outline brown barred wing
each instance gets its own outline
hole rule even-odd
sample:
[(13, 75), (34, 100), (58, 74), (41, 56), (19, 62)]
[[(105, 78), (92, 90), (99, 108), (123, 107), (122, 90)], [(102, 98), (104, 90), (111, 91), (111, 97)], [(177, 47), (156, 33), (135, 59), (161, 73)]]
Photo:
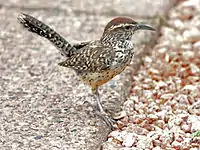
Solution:
[(92, 46), (87, 46), (85, 47), (78, 53), (69, 59), (66, 60), (58, 64), (61, 66), (72, 68), (78, 72), (99, 72), (104, 71), (110, 68), (114, 59), (115, 55), (113, 48), (105, 46), (98, 46), (90, 45)]

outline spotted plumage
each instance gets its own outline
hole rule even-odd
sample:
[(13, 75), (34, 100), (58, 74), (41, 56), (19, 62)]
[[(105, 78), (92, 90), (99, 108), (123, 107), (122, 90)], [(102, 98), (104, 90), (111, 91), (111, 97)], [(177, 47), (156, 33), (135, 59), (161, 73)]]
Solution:
[[(147, 30), (156, 30), (149, 26), (140, 24), (130, 18), (126, 17), (119, 17), (115, 18), (108, 23), (105, 28), (101, 38), (98, 40), (80, 43), (78, 44), (72, 45), (68, 42), (62, 37), (48, 26), (33, 17), (26, 14), (21, 14), (18, 18), (19, 22), (26, 28), (30, 31), (44, 37), (53, 43), (67, 59), (60, 63), (59, 64), (60, 66), (67, 67), (72, 69), (76, 71), (79, 77), (86, 83), (91, 86), (93, 92), (96, 96), (99, 110), (102, 114), (106, 114), (105, 113), (101, 104), (98, 92), (98, 87), (102, 85), (110, 80), (114, 77), (122, 72), (130, 62), (134, 53), (134, 46), (132, 42), (132, 37), (136, 31), (140, 29)], [(106, 116), (107, 117), (103, 117), (104, 120), (108, 125), (112, 126), (112, 120)]]

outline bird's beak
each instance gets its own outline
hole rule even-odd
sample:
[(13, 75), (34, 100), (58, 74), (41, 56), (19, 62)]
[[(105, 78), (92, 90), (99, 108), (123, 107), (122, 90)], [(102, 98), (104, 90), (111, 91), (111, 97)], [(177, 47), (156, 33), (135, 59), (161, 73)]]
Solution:
[(150, 30), (155, 31), (157, 30), (147, 25), (141, 24), (137, 24), (136, 27), (137, 29), (146, 30)]

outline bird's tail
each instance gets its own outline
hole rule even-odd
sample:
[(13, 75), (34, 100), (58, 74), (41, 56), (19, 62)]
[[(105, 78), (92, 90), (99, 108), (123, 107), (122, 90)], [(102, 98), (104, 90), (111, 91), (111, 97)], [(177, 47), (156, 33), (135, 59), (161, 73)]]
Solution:
[(29, 15), (23, 13), (19, 15), (17, 19), (18, 19), (19, 23), (23, 25), (23, 26), (31, 32), (35, 33), (43, 37), (44, 37), (50, 41), (56, 47), (60, 50), (61, 54), (67, 57), (71, 57), (76, 50), (77, 49), (67, 41), (60, 35), (57, 33), (52, 29), (48, 26), (35, 18)]

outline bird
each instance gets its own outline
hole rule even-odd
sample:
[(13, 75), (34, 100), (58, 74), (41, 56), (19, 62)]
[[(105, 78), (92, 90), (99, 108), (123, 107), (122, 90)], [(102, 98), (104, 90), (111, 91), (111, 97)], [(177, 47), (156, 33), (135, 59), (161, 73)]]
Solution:
[(17, 18), (20, 24), (29, 31), (47, 39), (58, 49), (65, 59), (65, 60), (57, 64), (60, 66), (70, 68), (74, 70), (82, 81), (90, 86), (97, 103), (97, 110), (100, 115), (103, 119), (107, 125), (113, 129), (115, 120), (107, 114), (103, 108), (98, 88), (109, 81), (114, 77), (122, 72), (129, 65), (136, 50), (134, 47), (134, 43), (131, 38), (136, 35), (136, 31), (141, 30), (145, 30), (156, 31), (156, 29), (148, 25), (142, 24), (135, 21), (132, 18), (124, 16), (120, 16), (116, 17), (109, 21), (105, 27), (102, 35), (99, 39), (90, 41), (82, 42), (75, 44), (70, 44), (68, 41), (46, 24), (30, 15), (21, 12)]

